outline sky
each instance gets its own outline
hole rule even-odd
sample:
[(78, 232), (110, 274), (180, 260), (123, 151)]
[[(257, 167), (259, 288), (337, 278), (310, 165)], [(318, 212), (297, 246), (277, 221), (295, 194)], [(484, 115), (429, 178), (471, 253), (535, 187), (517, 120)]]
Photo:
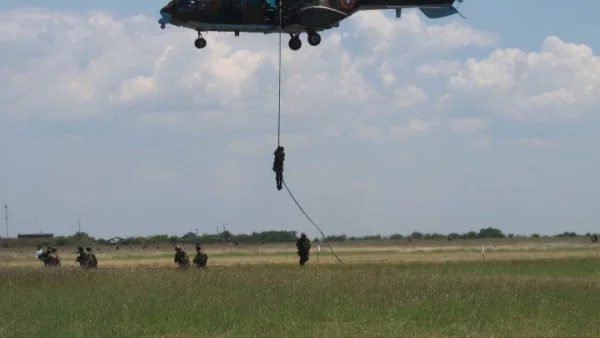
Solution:
[[(597, 12), (600, 1), (581, 0), (573, 7), (558, 1), (466, 1), (459, 7), (467, 19), (458, 16), (433, 20), (412, 9), (396, 20), (393, 10), (360, 12), (343, 21), (338, 28), (323, 32), (320, 46), (309, 46), (304, 33), (302, 49), (291, 52), (283, 35), (281, 141), (286, 150), (284, 178), (299, 203), (326, 234), (369, 235), (419, 232), (465, 232), (491, 226), (516, 234), (556, 234), (565, 231), (598, 232), (600, 155), (596, 148), (600, 140), (600, 68)], [(47, 232), (62, 236), (76, 233), (79, 224), (90, 235), (103, 238), (159, 234), (213, 233), (223, 224), (234, 233), (273, 230), (294, 230), (315, 237), (319, 235), (284, 190), (278, 192), (271, 167), (277, 142), (278, 35), (206, 33), (207, 47), (201, 51), (194, 48), (195, 31), (171, 26), (162, 31), (157, 23), (158, 11), (167, 1), (27, 1), (8, 0), (0, 3), (0, 159), (0, 203), (9, 207), (9, 234)]]

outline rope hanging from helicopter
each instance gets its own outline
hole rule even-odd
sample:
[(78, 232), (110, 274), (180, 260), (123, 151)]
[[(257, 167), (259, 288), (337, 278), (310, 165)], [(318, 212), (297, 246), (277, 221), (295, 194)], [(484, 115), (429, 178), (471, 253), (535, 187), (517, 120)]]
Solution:
[(278, 148), (280, 145), (280, 133), (281, 111), (281, 76), (282, 70), (281, 72), (282, 60), (282, 45), (281, 41), (282, 37), (282, 12), (283, 0), (278, 0), (279, 23), (279, 53), (278, 76), (278, 123), (277, 142)]
[[(277, 142), (278, 148), (280, 147), (281, 121), (281, 88), (282, 60), (282, 22), (283, 0), (278, 0), (279, 20), (279, 50), (278, 87), (278, 119)], [(286, 183), (282, 178), (281, 180), (288, 193), (296, 205), (299, 209), (313, 226), (319, 231), (323, 238), (326, 242), (330, 250), (334, 256), (340, 263), (345, 264), (345, 262), (340, 259), (334, 251), (329, 241), (326, 236), (314, 221), (310, 217), (304, 210), (300, 204), (292, 193), (288, 187)]]

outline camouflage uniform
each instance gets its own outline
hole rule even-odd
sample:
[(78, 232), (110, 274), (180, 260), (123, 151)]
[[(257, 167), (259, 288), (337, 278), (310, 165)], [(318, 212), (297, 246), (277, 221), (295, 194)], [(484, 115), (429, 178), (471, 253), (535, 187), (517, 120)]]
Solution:
[(53, 247), (52, 246), (50, 256), (51, 262), (53, 266), (61, 266), (61, 264), (60, 259), (57, 253), (57, 248)]
[(79, 254), (76, 259), (76, 262), (78, 262), (82, 268), (91, 268), (91, 262), (89, 254), (88, 254), (84, 251), (83, 247), (78, 247), (78, 249), (77, 253)]
[(96, 255), (92, 252), (92, 248), (88, 247), (86, 247), (86, 250), (89, 257), (90, 263), (89, 263), (91, 268), (97, 268), (98, 262)]
[(39, 257), (39, 259), (43, 261), (45, 267), (51, 267), (60, 266), (61, 264), (57, 254), (56, 253), (57, 249), (52, 247), (48, 247)]
[(283, 146), (279, 146), (274, 153), (274, 160), (272, 170), (275, 171), (276, 175), (276, 179), (277, 189), (280, 190), (282, 189), (283, 177), (283, 170), (285, 158), (284, 148)]
[(186, 268), (190, 266), (190, 262), (189, 258), (186, 253), (180, 246), (176, 246), (175, 248), (176, 252), (174, 260), (174, 262), (178, 264), (180, 268)]
[(50, 256), (51, 252), (50, 248), (48, 248), (42, 252), (39, 256), (39, 259), (43, 261), (44, 265), (45, 266), (49, 266), (51, 262), (51, 258)]
[(197, 246), (196, 244), (196, 249), (197, 253), (193, 261), (194, 264), (199, 268), (205, 267), (206, 266), (208, 257), (206, 253), (202, 252), (201, 246), (198, 244)]
[(302, 266), (306, 265), (305, 264), (309, 259), (311, 244), (305, 233), (302, 233), (300, 238), (297, 240), (296, 245), (298, 252), (297, 252), (300, 257), (300, 259), (299, 264)]

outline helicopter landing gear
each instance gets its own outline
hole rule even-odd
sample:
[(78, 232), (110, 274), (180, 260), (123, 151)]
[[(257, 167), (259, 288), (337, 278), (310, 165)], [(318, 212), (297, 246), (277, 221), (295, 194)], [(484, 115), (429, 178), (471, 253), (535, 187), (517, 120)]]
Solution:
[(202, 36), (202, 34), (199, 30), (198, 32), (198, 37), (195, 41), (194, 43), (196, 48), (201, 49), (205, 47), (207, 43), (207, 42)]
[(318, 33), (314, 32), (308, 32), (308, 36), (307, 40), (308, 42), (311, 46), (315, 46), (319, 45), (321, 41), (321, 37)]
[(161, 23), (160, 28), (164, 30), (166, 27), (167, 26), (163, 23)]
[[(290, 40), (288, 44), (290, 49), (291, 49), (295, 51), (300, 49), (302, 45), (302, 43), (299, 37), (301, 33), (290, 33)], [(313, 31), (311, 31), (307, 32), (308, 35), (307, 40), (310, 45), (315, 46), (319, 45), (321, 41), (321, 37), (318, 33)]]
[(295, 33), (295, 34), (290, 33), (291, 38), (288, 44), (290, 49), (294, 50), (295, 51), (300, 49), (302, 45), (302, 43), (299, 37), (299, 33)]

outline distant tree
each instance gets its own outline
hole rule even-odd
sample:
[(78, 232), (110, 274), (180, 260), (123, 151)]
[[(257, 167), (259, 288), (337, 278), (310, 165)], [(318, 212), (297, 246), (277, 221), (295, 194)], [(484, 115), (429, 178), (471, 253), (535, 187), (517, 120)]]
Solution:
[(413, 239), (422, 239), (423, 237), (423, 233), (415, 231), (412, 234), (411, 232), (410, 238)]
[(425, 239), (441, 239), (445, 237), (447, 237), (442, 234), (436, 233), (427, 233), (423, 235), (424, 240)]
[(226, 241), (229, 241), (233, 236), (233, 235), (230, 231), (226, 230), (220, 233), (221, 237)]
[(63, 236), (60, 236), (56, 238), (56, 245), (60, 247), (61, 247), (65, 246), (67, 242), (67, 238)]
[(448, 241), (449, 241), (457, 239), (461, 238), (459, 237), (461, 236), (457, 233), (453, 233), (455, 232), (448, 234), (448, 239), (447, 237)]
[(485, 228), (480, 229), (479, 233), (478, 233), (477, 237), (482, 238), (504, 238), (505, 236), (502, 232), (502, 231), (496, 228), (492, 227), (489, 227), (484, 229)]
[(577, 237), (577, 234), (574, 232), (568, 232), (566, 231), (560, 234), (557, 234), (556, 237)]
[(89, 236), (86, 232), (76, 232), (75, 234), (71, 236), (73, 239), (78, 240), (83, 240), (92, 239), (93, 241), (93, 238)]
[(368, 235), (370, 236), (358, 237), (359, 240), (381, 240), (382, 238), (382, 236), (380, 235)]
[(153, 243), (167, 243), (169, 240), (169, 236), (165, 234), (161, 235), (157, 235), (149, 236), (147, 239), (148, 242)]
[(344, 233), (344, 235), (336, 235), (328, 236), (326, 237), (328, 241), (335, 242), (343, 242), (347, 241), (347, 237)]
[(466, 233), (464, 237), (465, 238), (477, 238), (477, 233), (475, 231), (471, 231), (467, 233)]
[(397, 240), (402, 239), (405, 237), (401, 234), (394, 234), (390, 236), (391, 241), (392, 240)]

